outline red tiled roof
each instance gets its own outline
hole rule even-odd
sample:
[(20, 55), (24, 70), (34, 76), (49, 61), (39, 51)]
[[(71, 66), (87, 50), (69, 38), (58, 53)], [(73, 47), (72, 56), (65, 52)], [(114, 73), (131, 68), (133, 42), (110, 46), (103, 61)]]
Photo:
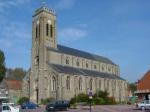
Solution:
[(7, 85), (9, 89), (18, 90), (22, 89), (22, 82), (17, 80), (11, 80), (7, 79), (6, 82)]
[(148, 90), (146, 89), (150, 90), (150, 69), (142, 78), (139, 82), (138, 80), (137, 90)]

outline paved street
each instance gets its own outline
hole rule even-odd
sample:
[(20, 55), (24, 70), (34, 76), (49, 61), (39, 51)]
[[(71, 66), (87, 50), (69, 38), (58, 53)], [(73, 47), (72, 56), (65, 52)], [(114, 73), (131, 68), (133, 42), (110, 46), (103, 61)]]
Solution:
[[(92, 110), (92, 112), (150, 112), (150, 110), (143, 111), (135, 109), (135, 106), (133, 105), (105, 105), (101, 106), (94, 106)], [(87, 107), (80, 107), (77, 109), (70, 109), (67, 111), (60, 111), (63, 112), (90, 112), (89, 108)], [(43, 106), (35, 110), (21, 110), (21, 112), (45, 112), (45, 106), (44, 108)]]

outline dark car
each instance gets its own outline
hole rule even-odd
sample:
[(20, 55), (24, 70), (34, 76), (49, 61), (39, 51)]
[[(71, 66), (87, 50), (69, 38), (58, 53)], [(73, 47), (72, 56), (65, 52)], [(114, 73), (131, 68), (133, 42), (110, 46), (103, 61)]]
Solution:
[(21, 109), (35, 109), (39, 106), (38, 105), (32, 102), (25, 102), (27, 103), (23, 103), (21, 106)]
[(61, 100), (59, 101), (53, 101), (49, 102), (49, 103), (46, 107), (46, 111), (47, 111), (50, 112), (48, 111), (62, 110), (68, 110), (69, 106), (69, 101)]

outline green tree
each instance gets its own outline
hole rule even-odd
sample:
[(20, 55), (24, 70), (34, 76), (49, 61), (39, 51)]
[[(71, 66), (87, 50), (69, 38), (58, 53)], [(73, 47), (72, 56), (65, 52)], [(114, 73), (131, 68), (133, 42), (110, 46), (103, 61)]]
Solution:
[(0, 50), (0, 83), (2, 81), (5, 76), (5, 70), (6, 72), (5, 63), (5, 57), (3, 51)]
[(135, 83), (131, 83), (128, 85), (128, 89), (131, 90), (132, 94), (134, 94), (134, 93), (137, 89), (136, 84)]

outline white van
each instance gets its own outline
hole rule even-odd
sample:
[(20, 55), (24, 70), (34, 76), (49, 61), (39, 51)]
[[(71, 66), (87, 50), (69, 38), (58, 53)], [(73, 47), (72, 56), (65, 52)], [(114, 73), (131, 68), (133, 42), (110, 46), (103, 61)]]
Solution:
[(19, 112), (19, 108), (13, 107), (12, 105), (6, 104), (2, 104), (0, 107), (0, 112)]

